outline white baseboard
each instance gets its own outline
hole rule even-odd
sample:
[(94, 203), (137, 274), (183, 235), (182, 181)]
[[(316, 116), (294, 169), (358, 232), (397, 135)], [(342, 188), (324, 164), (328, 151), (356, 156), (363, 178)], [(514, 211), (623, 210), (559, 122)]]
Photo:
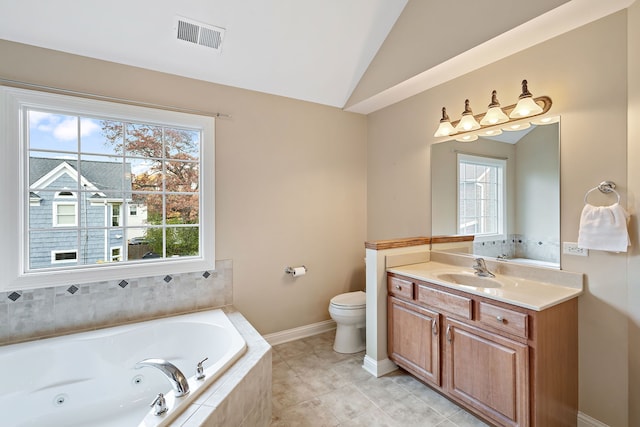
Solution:
[(601, 422), (581, 412), (578, 412), (578, 422), (577, 426), (580, 427), (609, 427), (608, 425)]
[(272, 346), (319, 334), (336, 329), (336, 324), (334, 320), (327, 320), (324, 321), (304, 326), (265, 335), (263, 338)]
[(398, 366), (388, 358), (380, 361), (377, 361), (365, 354), (365, 356), (363, 364), (363, 368), (372, 375), (376, 377), (380, 377), (398, 369)]

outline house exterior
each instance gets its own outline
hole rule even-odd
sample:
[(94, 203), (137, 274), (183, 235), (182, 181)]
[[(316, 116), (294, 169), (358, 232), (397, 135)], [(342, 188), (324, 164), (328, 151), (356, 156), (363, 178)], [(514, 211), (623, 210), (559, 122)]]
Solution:
[(146, 223), (146, 210), (144, 206), (131, 203), (131, 168), (129, 164), (102, 161), (82, 160), (79, 173), (76, 160), (36, 157), (31, 157), (29, 167), (30, 200), (28, 205), (30, 270), (66, 265), (85, 265), (123, 260), (126, 255), (126, 240), (141, 236), (140, 230), (124, 228), (125, 224), (132, 227)]

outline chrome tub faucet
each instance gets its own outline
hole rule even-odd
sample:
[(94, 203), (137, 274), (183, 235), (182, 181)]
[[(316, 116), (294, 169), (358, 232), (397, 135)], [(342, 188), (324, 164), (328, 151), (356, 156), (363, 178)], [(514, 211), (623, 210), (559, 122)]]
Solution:
[(181, 397), (189, 393), (189, 385), (186, 377), (175, 365), (163, 359), (145, 359), (135, 364), (135, 369), (139, 369), (145, 367), (152, 367), (160, 370), (170, 382), (175, 393), (175, 397)]
[(475, 258), (475, 263), (472, 267), (475, 271), (475, 275), (482, 277), (496, 277), (493, 273), (489, 271), (483, 258)]

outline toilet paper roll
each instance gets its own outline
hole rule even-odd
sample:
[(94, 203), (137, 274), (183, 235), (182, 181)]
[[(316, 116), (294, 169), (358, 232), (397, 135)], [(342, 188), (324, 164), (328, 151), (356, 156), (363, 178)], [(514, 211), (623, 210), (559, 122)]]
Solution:
[(294, 277), (301, 276), (306, 274), (306, 269), (303, 265), (302, 267), (297, 267), (293, 268), (293, 273), (292, 273)]

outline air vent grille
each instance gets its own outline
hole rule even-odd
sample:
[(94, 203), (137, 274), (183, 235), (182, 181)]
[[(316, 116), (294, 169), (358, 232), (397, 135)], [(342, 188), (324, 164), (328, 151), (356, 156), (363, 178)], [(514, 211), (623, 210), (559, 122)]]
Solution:
[(177, 31), (177, 39), (207, 47), (219, 51), (221, 50), (225, 29), (201, 23), (178, 16), (176, 29)]

